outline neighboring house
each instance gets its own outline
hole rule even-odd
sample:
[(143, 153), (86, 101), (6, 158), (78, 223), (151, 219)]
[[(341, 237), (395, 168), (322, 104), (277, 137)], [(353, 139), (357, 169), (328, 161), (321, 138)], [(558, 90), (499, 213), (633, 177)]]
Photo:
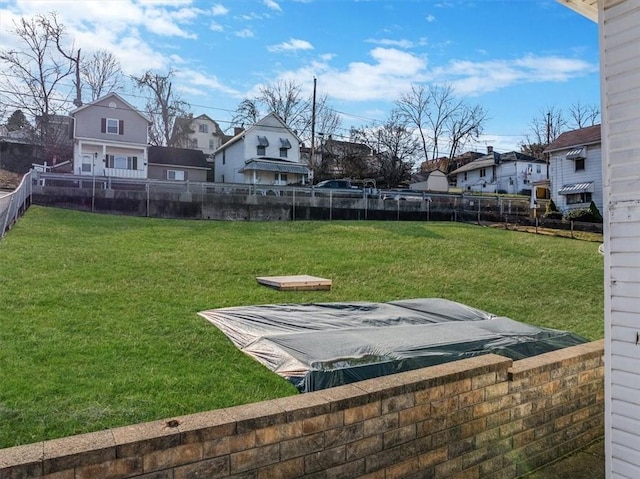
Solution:
[(605, 388), (604, 392), (605, 474), (607, 479), (640, 478), (640, 333), (640, 208), (640, 169), (638, 159), (640, 148), (640, 30), (640, 11), (637, 0), (560, 0), (564, 4), (599, 24), (601, 82), (603, 182), (604, 204), (604, 278)]
[(204, 153), (199, 150), (154, 146), (150, 146), (148, 152), (148, 178), (153, 179), (183, 181), (205, 182), (208, 178), (208, 173), (212, 167)]
[[(176, 119), (174, 127), (174, 135), (182, 136), (176, 140), (176, 147), (202, 150), (201, 151), (212, 159), (214, 153), (228, 138), (224, 134), (217, 122), (206, 115), (202, 114), (194, 118), (180, 118)], [(182, 134), (177, 132), (182, 130)]]
[(575, 130), (563, 133), (544, 150), (549, 154), (549, 185), (551, 197), (559, 210), (564, 211), (577, 208), (588, 208), (592, 200), (599, 210), (603, 211), (601, 124)]
[(458, 188), (470, 192), (521, 194), (530, 194), (533, 182), (546, 178), (546, 166), (544, 161), (516, 151), (501, 154), (494, 151), (492, 147), (488, 147), (487, 154), (462, 166), (451, 172), (449, 176)]
[(309, 171), (306, 165), (300, 161), (300, 139), (284, 122), (277, 114), (271, 113), (247, 129), (239, 132), (214, 153), (214, 164), (215, 182), (226, 183), (239, 183), (277, 185), (283, 185), (297, 183), (307, 183)]
[(75, 174), (132, 178), (147, 178), (148, 146), (148, 131), (151, 121), (114, 92), (82, 106), (71, 112), (74, 122), (73, 126), (74, 150), (74, 166), (73, 170)]
[(413, 175), (409, 184), (409, 189), (420, 191), (443, 192), (447, 192), (449, 187), (447, 175), (443, 172), (439, 170), (432, 170), (434, 171), (423, 172)]

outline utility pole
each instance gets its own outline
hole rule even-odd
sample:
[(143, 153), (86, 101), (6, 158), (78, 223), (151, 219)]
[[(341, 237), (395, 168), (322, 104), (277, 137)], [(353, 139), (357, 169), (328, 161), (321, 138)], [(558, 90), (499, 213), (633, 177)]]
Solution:
[(312, 115), (311, 128), (311, 148), (309, 164), (310, 173), (309, 178), (311, 184), (313, 184), (314, 170), (315, 143), (315, 131), (316, 109), (316, 88), (317, 80), (315, 76), (313, 79), (314, 84), (313, 85)]
[[(551, 124), (551, 113), (549, 110), (547, 113), (546, 136), (546, 142), (545, 149), (549, 146), (550, 142)], [(549, 177), (549, 153), (545, 153), (546, 173), (546, 178), (548, 181)]]

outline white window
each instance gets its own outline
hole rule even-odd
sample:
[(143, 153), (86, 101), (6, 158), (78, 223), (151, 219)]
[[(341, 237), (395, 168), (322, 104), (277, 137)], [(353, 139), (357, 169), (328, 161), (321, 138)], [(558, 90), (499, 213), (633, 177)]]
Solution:
[(180, 170), (167, 170), (167, 179), (170, 180), (184, 181), (184, 171)]
[(485, 177), (486, 175), (486, 168), (481, 168), (480, 171), (480, 177)]
[(283, 158), (287, 158), (288, 154), (288, 149), (286, 148), (280, 148), (280, 157)]
[(211, 139), (209, 141), (209, 148), (210, 150), (214, 150), (215, 148), (215, 140)]
[(197, 138), (194, 138), (189, 140), (190, 144), (189, 148), (197, 149), (198, 147), (198, 143)]
[(106, 123), (106, 132), (110, 134), (118, 134), (119, 132), (119, 120), (115, 119), (107, 118)]
[(106, 168), (124, 169), (133, 170), (137, 170), (137, 156), (110, 155), (106, 155)]
[(199, 124), (199, 132), (202, 133), (208, 133), (208, 125), (206, 124)]
[(92, 165), (89, 163), (82, 163), (82, 172), (91, 172), (92, 170)]

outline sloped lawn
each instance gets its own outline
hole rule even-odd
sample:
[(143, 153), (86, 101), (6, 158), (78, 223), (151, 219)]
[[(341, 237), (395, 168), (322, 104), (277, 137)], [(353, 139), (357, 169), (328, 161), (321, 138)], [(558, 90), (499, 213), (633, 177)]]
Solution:
[[(402, 222), (275, 222), (269, 223), (182, 221), (109, 216), (33, 206), (0, 243), (0, 448), (144, 421), (296, 394), (294, 387), (235, 349), (222, 333), (196, 314), (201, 310), (230, 306), (292, 302), (377, 301), (423, 297), (443, 297), (530, 324), (573, 331), (593, 340), (603, 337), (603, 259), (596, 243), (452, 223)], [(257, 284), (255, 276), (307, 274), (333, 279), (332, 291), (280, 292)]]

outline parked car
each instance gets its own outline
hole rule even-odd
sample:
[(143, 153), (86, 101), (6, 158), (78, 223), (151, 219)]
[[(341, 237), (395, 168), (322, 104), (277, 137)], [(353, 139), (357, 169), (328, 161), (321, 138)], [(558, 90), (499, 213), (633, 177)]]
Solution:
[(350, 180), (342, 180), (333, 179), (327, 180), (322, 181), (315, 185), (315, 188), (329, 188), (344, 189), (348, 189), (357, 188), (352, 186)]

